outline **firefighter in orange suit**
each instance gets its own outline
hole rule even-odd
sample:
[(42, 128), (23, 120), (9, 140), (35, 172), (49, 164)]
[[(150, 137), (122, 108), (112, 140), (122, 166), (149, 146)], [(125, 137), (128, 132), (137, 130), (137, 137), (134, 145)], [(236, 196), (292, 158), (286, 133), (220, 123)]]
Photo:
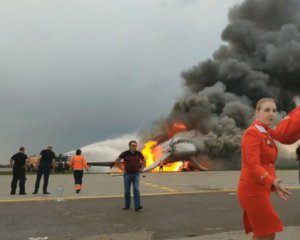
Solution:
[(81, 150), (79, 149), (76, 150), (76, 155), (72, 157), (70, 163), (69, 162), (70, 168), (74, 170), (73, 172), (75, 183), (75, 187), (76, 193), (79, 193), (82, 187), (82, 181), (83, 173), (84, 169), (88, 170), (88, 166), (86, 160), (81, 154)]
[[(270, 98), (263, 98), (257, 102), (256, 109), (256, 119), (250, 127), (245, 132), (242, 139), (241, 149), (242, 157), (242, 168), (238, 188), (238, 199), (240, 204), (244, 211), (243, 220), (246, 233), (253, 232), (254, 235), (253, 240), (274, 240), (276, 232), (283, 231), (282, 223), (272, 205), (270, 197), (271, 192), (274, 191), (280, 199), (287, 201), (291, 194), (284, 186), (281, 181), (276, 176), (274, 165), (277, 157), (278, 151), (271, 134), (271, 129), (269, 128), (274, 122), (277, 112), (275, 100)], [(277, 130), (276, 135), (277, 137), (284, 133)]]

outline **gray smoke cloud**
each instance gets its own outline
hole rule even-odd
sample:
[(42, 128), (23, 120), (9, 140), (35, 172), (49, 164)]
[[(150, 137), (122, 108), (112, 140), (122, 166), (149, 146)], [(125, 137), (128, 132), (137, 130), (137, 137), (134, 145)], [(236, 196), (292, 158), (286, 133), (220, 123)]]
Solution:
[(276, 98), (279, 110), (287, 112), (294, 107), (294, 98), (300, 95), (300, 34), (299, 30), (300, 24), (300, 0), (246, 0), (240, 4), (235, 5), (228, 13), (229, 23), (222, 32), (222, 40), (228, 44), (222, 46), (213, 54), (212, 58), (202, 62), (188, 70), (182, 72), (182, 76), (185, 90), (183, 96), (175, 104), (168, 117), (154, 123), (151, 131), (142, 134), (144, 140), (153, 139), (162, 142), (170, 138), (169, 130), (175, 122), (183, 122), (190, 131), (185, 131), (188, 137), (191, 130), (197, 132), (193, 138), (198, 149), (199, 161), (204, 157), (215, 163), (216, 168), (238, 168), (240, 163), (240, 142), (243, 131), (252, 121), (254, 106), (257, 100), (263, 97)]

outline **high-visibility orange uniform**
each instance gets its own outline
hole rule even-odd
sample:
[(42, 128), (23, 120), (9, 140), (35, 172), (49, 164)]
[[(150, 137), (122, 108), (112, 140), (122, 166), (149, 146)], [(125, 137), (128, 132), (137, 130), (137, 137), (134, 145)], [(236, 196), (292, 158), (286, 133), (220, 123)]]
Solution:
[(256, 120), (245, 132), (242, 141), (241, 149), (242, 155), (242, 169), (238, 189), (238, 199), (244, 211), (244, 225), (246, 233), (253, 232), (255, 237), (263, 237), (283, 230), (282, 224), (277, 214), (272, 206), (270, 195), (272, 187), (272, 184), (276, 177), (274, 164), (276, 160), (278, 152), (277, 148), (271, 136), (267, 131), (268, 127)]
[(74, 174), (75, 186), (76, 191), (78, 194), (81, 189), (82, 183), (83, 171), (84, 169), (88, 169), (88, 166), (85, 158), (81, 155), (76, 155), (72, 157), (70, 162), (69, 164), (71, 169), (74, 169), (73, 176)]
[(88, 166), (85, 158), (81, 155), (76, 155), (72, 157), (69, 164), (70, 168), (74, 169), (75, 170), (81, 170), (88, 169)]

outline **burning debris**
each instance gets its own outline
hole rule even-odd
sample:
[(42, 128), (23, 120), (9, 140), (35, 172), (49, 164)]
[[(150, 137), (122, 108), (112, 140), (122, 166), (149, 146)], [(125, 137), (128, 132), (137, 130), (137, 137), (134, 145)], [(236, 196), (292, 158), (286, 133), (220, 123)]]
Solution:
[[(154, 141), (146, 144), (144, 151), (149, 151), (151, 160), (147, 166), (162, 158), (164, 152), (156, 153), (162, 144), (180, 133), (181, 138), (187, 138), (191, 140), (196, 148), (196, 153), (186, 158), (193, 158), (196, 163), (212, 169), (231, 169), (238, 168), (240, 164), (240, 142), (243, 131), (252, 121), (254, 102), (263, 97), (272, 97), (276, 99), (280, 111), (290, 111), (294, 106), (294, 98), (299, 96), (300, 88), (299, 80), (300, 76), (300, 0), (246, 0), (240, 4), (235, 5), (229, 12), (229, 23), (225, 28), (222, 34), (222, 40), (228, 43), (222, 46), (214, 53), (213, 57), (182, 73), (185, 89), (182, 97), (175, 104), (168, 117), (155, 123), (149, 132), (141, 134), (145, 142), (150, 139)], [(170, 158), (169, 154), (165, 159)]]

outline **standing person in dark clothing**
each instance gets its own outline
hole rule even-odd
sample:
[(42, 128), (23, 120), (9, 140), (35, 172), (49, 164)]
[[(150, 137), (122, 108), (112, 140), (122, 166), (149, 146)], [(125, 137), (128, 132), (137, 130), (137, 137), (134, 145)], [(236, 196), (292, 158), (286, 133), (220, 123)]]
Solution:
[(299, 165), (299, 171), (298, 169), (299, 173), (299, 185), (300, 183), (300, 145), (299, 145), (296, 150), (296, 154), (297, 156), (296, 161), (298, 161)]
[(159, 163), (159, 172), (162, 172), (163, 174), (163, 169), (164, 165), (162, 161)]
[(44, 181), (43, 190), (43, 194), (51, 194), (47, 191), (49, 176), (52, 168), (53, 173), (55, 170), (55, 154), (52, 150), (52, 146), (48, 146), (47, 149), (45, 149), (41, 151), (39, 160), (38, 160), (36, 165), (37, 171), (37, 175), (35, 185), (35, 189), (33, 193), (33, 194), (37, 194), (39, 189), (40, 181), (43, 174), (44, 176)]
[(24, 147), (20, 147), (18, 153), (14, 154), (11, 158), (10, 163), (12, 167), (13, 165), (13, 176), (11, 184), (11, 190), (10, 194), (13, 195), (15, 195), (17, 186), (17, 182), (19, 181), (19, 195), (26, 195), (25, 188), (26, 175), (25, 173), (28, 162), (28, 157), (25, 153), (25, 149)]
[(122, 152), (119, 156), (115, 161), (116, 162), (120, 162), (123, 158), (124, 164), (124, 189), (125, 205), (124, 210), (128, 210), (130, 209), (131, 199), (130, 189), (131, 187), (131, 183), (133, 183), (134, 201), (135, 210), (138, 211), (142, 209), (143, 208), (140, 203), (140, 199), (139, 182), (140, 172), (145, 166), (145, 160), (143, 154), (139, 151), (136, 150), (137, 146), (137, 142), (133, 140), (129, 142), (129, 150)]

